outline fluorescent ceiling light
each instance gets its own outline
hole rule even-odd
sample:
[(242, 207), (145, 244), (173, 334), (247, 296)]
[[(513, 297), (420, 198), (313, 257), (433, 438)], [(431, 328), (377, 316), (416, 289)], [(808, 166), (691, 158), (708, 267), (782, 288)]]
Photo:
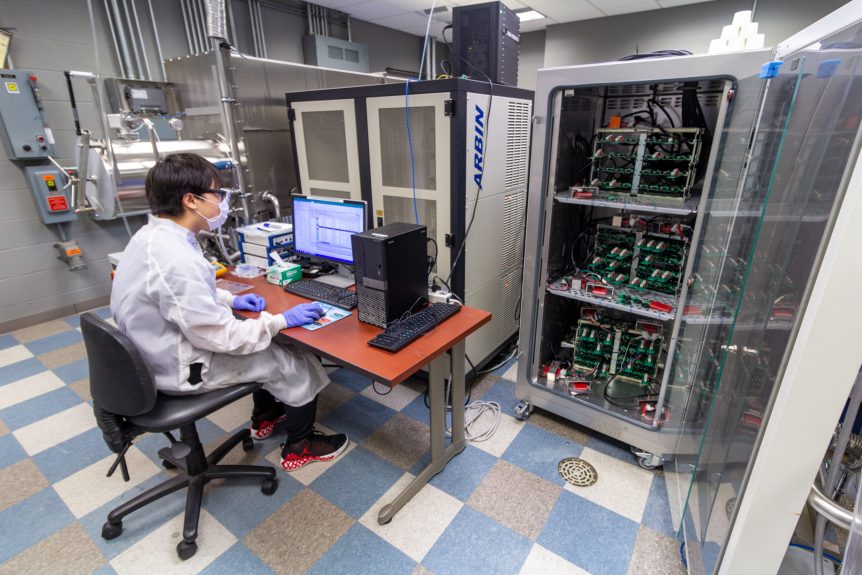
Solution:
[(535, 10), (529, 9), (525, 10), (516, 12), (518, 17), (521, 22), (533, 21), (534, 20), (544, 19), (546, 17), (544, 15)]

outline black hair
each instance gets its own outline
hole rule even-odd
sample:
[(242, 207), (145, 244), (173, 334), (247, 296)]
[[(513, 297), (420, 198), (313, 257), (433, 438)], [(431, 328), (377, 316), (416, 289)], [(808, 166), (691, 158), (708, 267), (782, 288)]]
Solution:
[(201, 195), (209, 190), (223, 187), (223, 179), (218, 169), (202, 156), (192, 153), (175, 153), (167, 156), (156, 163), (148, 172), (145, 183), (146, 196), (152, 213), (157, 215), (180, 216), (183, 212), (182, 199), (186, 193)]

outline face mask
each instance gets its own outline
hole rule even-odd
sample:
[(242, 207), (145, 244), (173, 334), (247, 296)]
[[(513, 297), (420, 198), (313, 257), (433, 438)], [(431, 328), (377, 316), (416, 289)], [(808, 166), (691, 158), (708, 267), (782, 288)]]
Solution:
[(200, 199), (207, 202), (218, 205), (219, 209), (219, 214), (216, 216), (208, 218), (202, 214), (197, 210), (195, 210), (198, 215), (204, 219), (207, 223), (210, 231), (214, 231), (220, 228), (225, 222), (227, 218), (229, 209), (228, 204), (230, 195), (228, 192), (218, 204), (201, 196), (195, 196)]

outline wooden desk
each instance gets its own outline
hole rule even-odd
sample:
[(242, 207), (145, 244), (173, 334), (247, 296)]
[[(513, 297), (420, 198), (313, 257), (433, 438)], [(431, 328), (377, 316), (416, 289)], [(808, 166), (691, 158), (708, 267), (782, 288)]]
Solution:
[[(451, 401), (453, 406), (463, 406), (465, 395), (465, 338), (491, 320), (491, 313), (465, 306), (461, 311), (430, 332), (394, 354), (368, 345), (367, 341), (381, 332), (380, 328), (360, 322), (356, 310), (348, 317), (315, 331), (298, 328), (287, 329), (279, 333), (274, 340), (299, 346), (371, 379), (392, 386), (401, 383), (425, 366), (429, 365), (429, 389), (431, 461), (397, 497), (380, 511), (378, 521), (382, 524), (388, 523), (397, 511), (435, 475), (444, 469), (448, 462), (465, 448), (464, 425), (464, 409), (452, 409), (452, 442), (446, 447), (446, 409), (445, 384), (450, 371), (444, 356), (447, 350), (451, 350)], [(229, 273), (224, 279), (255, 286), (252, 291), (266, 298), (268, 313), (278, 313), (308, 300), (288, 293), (278, 286), (268, 283), (263, 276), (252, 279), (239, 278)], [(246, 317), (258, 317), (257, 313), (237, 312)]]

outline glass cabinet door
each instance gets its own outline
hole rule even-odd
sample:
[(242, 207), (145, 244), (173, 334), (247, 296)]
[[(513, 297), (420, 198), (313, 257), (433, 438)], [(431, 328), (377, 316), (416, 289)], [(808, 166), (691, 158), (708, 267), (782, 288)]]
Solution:
[[(668, 476), (671, 499), (684, 503), (680, 527), (684, 532), (690, 573), (713, 573), (718, 565), (759, 439), (789, 350), (834, 217), (841, 204), (845, 171), (857, 153), (862, 101), (862, 75), (858, 26), (786, 58), (778, 76), (762, 83), (764, 92), (757, 105), (731, 119), (716, 176), (715, 193), (708, 206), (690, 299), (679, 341), (681, 351), (675, 364), (669, 404), (684, 413), (685, 428), (678, 434), (678, 459)], [(753, 116), (757, 123), (743, 141)]]

